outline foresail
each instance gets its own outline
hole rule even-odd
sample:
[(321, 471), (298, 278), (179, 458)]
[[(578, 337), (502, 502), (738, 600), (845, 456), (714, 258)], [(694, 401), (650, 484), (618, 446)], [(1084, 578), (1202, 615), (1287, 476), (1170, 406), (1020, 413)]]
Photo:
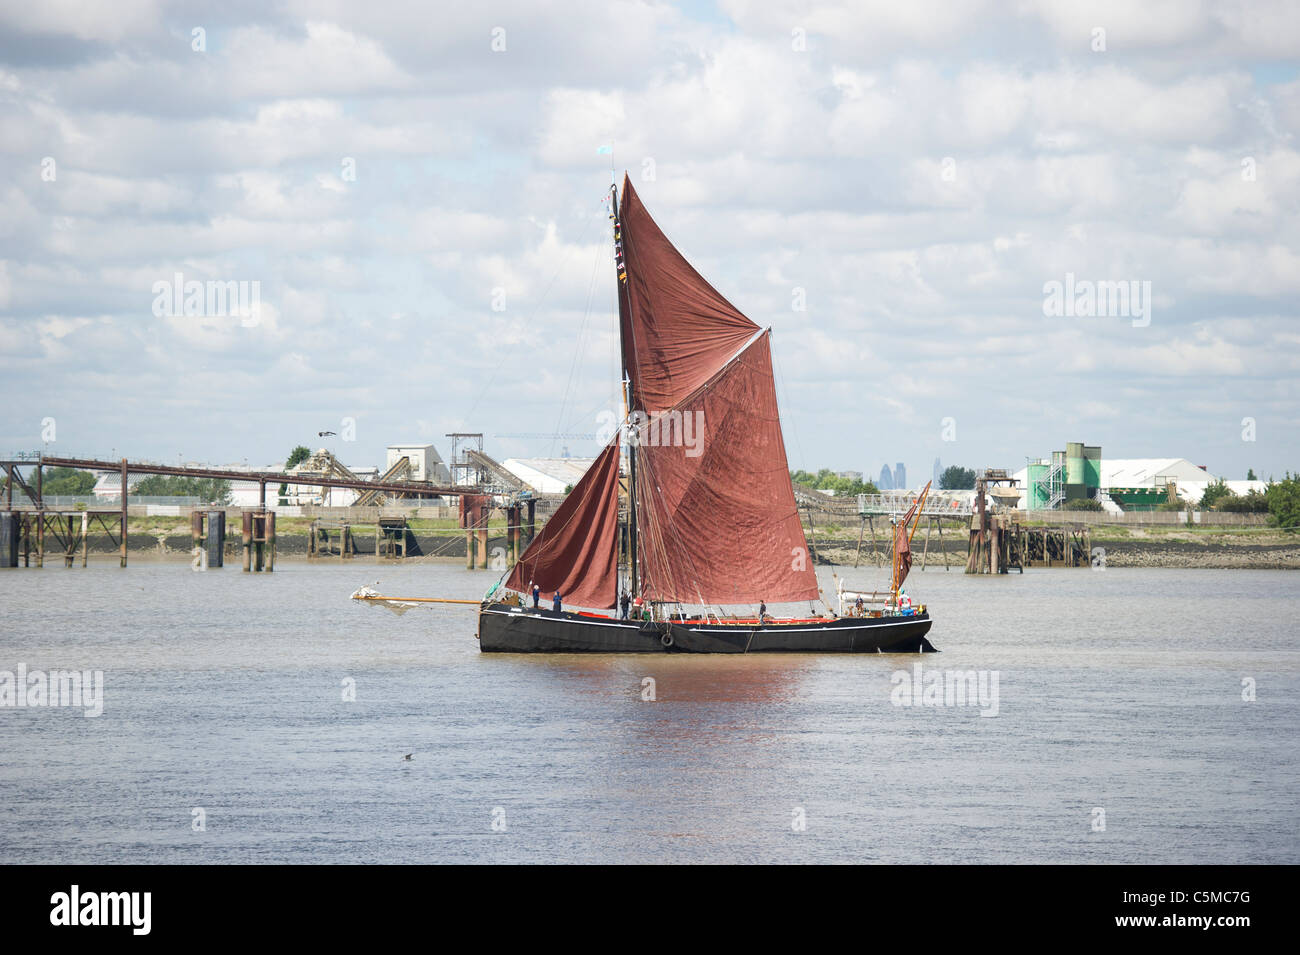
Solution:
[(540, 587), (547, 599), (558, 589), (565, 605), (599, 608), (612, 608), (616, 603), (619, 469), (619, 446), (616, 439), (599, 456), (524, 552), (506, 582), (505, 587), (524, 593), (530, 592), (534, 583)]
[(651, 600), (701, 604), (776, 602), (817, 599), (818, 587), (793, 492), (778, 413), (770, 350), (770, 333), (765, 333), (670, 412), (654, 415), (637, 430), (639, 534), (643, 593)]
[(735, 308), (706, 281), (674, 247), (647, 212), (626, 176), (619, 216), (621, 250), (623, 254), (619, 291), (623, 362), (632, 383), (633, 408), (657, 412), (673, 408), (712, 377), (760, 328)]

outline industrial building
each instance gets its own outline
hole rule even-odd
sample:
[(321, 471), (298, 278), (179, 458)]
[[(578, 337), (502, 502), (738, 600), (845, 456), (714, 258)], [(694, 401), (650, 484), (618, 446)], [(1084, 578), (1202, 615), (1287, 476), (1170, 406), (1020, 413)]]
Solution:
[(1064, 451), (1053, 451), (1050, 458), (1029, 462), (1022, 477), (1017, 473), (1017, 486), (1024, 490), (1024, 507), (1029, 510), (1047, 510), (1060, 508), (1067, 501), (1098, 498), (1101, 485), (1101, 446), (1087, 446), (1077, 442), (1070, 442)]
[[(1182, 458), (1104, 459), (1101, 447), (1072, 442), (1062, 451), (1054, 451), (1050, 457), (1031, 461), (1013, 476), (1020, 496), (1016, 506), (1029, 510), (1049, 510), (1061, 508), (1068, 501), (1079, 499), (1097, 499), (1105, 511), (1117, 513), (1151, 510), (1168, 501), (1179, 500), (1192, 505), (1198, 504), (1207, 486), (1216, 480), (1205, 468)], [(1266, 489), (1263, 481), (1232, 480), (1224, 482), (1237, 496)]]
[(387, 447), (385, 470), (390, 472), (404, 456), (409, 459), (410, 471), (401, 479), (447, 485), (452, 483), (451, 472), (433, 444), (412, 444), (395, 444)]
[(595, 459), (566, 457), (554, 458), (544, 458), (506, 459), (501, 465), (539, 494), (562, 494), (570, 487), (576, 485), (593, 463)]

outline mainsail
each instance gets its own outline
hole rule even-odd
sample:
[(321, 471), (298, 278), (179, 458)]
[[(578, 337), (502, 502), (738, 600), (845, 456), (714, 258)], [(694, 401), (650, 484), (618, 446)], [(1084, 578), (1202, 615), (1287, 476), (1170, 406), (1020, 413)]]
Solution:
[(596, 608), (613, 608), (617, 595), (617, 568), (619, 447), (616, 439), (599, 456), (520, 557), (504, 586), (527, 594), (535, 583), (548, 596), (558, 589), (565, 603)]
[(671, 413), (655, 416), (638, 430), (642, 591), (652, 600), (697, 603), (733, 603), (817, 599), (818, 589), (792, 488), (777, 407), (768, 332), (764, 333)]
[(819, 593), (791, 484), (777, 407), (769, 337), (717, 292), (679, 253), (651, 218), (625, 176), (616, 236), (620, 252), (620, 316), (624, 369), (630, 384), (635, 463), (641, 472), (636, 483), (639, 590), (651, 600), (702, 604), (815, 599)]

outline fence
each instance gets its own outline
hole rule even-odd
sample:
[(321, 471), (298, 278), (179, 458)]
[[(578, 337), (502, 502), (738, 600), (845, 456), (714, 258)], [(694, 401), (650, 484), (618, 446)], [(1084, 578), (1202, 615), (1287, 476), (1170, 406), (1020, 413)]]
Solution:
[[(121, 508), (121, 494), (112, 496), (78, 495), (43, 495), (43, 503), (47, 510), (67, 510)], [(163, 505), (189, 508), (205, 504), (199, 497), (141, 496), (128, 495), (127, 502), (129, 506)], [(30, 506), (30, 501), (20, 487), (14, 484), (14, 502), (16, 506)]]
[[(1056, 510), (1019, 511), (1023, 520), (1053, 524), (1074, 523), (1092, 526), (1099, 525), (1142, 525), (1165, 526), (1184, 525), (1189, 522), (1187, 511), (1149, 511), (1118, 514), (1090, 511)], [(1209, 526), (1265, 527), (1270, 525), (1270, 515), (1259, 513), (1241, 513), (1206, 511), (1191, 511), (1190, 523)]]

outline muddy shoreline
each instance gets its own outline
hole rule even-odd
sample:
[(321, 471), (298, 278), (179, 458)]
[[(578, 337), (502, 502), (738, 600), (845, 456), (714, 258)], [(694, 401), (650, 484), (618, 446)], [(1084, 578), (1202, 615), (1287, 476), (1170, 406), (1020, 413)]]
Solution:
[[(1259, 542), (1234, 535), (1173, 536), (1135, 536), (1122, 540), (1093, 537), (1092, 547), (1104, 549), (1107, 566), (1226, 569), (1300, 569), (1300, 536), (1276, 533)], [(191, 561), (192, 543), (188, 534), (128, 534), (128, 559)], [(408, 560), (465, 562), (464, 533), (412, 534), (408, 539)], [(927, 554), (921, 541), (914, 541), (913, 568), (943, 568), (945, 549), (949, 566), (959, 570), (966, 561), (966, 541), (955, 537), (940, 543), (932, 538)], [(857, 539), (813, 540), (812, 547), (818, 564), (854, 565)], [(291, 533), (277, 537), (276, 560), (307, 561), (308, 535)], [(373, 537), (361, 535), (354, 539), (350, 560), (375, 561)], [(117, 548), (101, 534), (89, 542), (89, 555), (96, 560), (117, 554)], [(238, 566), (242, 558), (238, 534), (227, 537), (224, 561)], [(869, 542), (864, 542), (858, 558), (858, 566), (867, 567), (889, 561), (886, 552), (873, 559)], [(64, 555), (56, 540), (47, 539), (46, 564), (60, 565)], [(506, 557), (506, 539), (502, 536), (488, 538), (488, 553)], [(339, 561), (343, 559), (336, 554), (314, 560)]]
[[(1108, 567), (1141, 567), (1231, 569), (1300, 569), (1300, 537), (1262, 542), (1186, 539), (1136, 538), (1117, 540), (1094, 537), (1091, 546), (1102, 549)], [(927, 555), (917, 541), (913, 541), (913, 569), (920, 569), (924, 562), (928, 568), (943, 567), (945, 549), (950, 567), (963, 568), (967, 557), (967, 546), (965, 540), (944, 541), (942, 547), (932, 538)], [(814, 547), (818, 564), (854, 564), (857, 543), (856, 539), (849, 541), (835, 540), (817, 542)], [(869, 544), (864, 544), (861, 553), (857, 555), (859, 566), (871, 566), (881, 560), (873, 561)], [(889, 557), (885, 551), (882, 561), (887, 562)]]

